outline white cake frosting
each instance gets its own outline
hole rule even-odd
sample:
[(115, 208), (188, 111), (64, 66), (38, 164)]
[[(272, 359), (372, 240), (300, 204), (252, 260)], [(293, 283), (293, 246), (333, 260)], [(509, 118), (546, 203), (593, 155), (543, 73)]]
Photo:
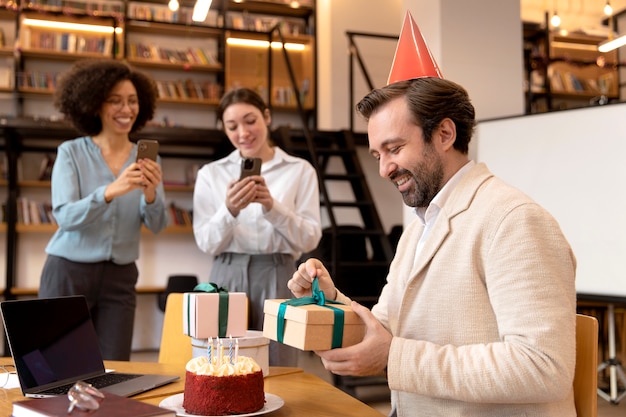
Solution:
[(260, 367), (253, 358), (243, 356), (239, 356), (235, 362), (231, 364), (229, 356), (223, 356), (219, 364), (217, 358), (213, 358), (213, 363), (210, 362), (207, 356), (200, 356), (190, 360), (186, 365), (186, 370), (197, 375), (218, 376), (227, 376), (244, 375), (261, 371)]

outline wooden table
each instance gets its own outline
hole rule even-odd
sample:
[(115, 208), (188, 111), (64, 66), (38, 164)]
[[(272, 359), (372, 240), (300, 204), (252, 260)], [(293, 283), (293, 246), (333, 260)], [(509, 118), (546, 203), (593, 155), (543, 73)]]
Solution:
[[(313, 374), (307, 373), (299, 368), (277, 367), (270, 367), (270, 375), (265, 378), (265, 391), (281, 397), (285, 403), (282, 408), (266, 415), (270, 417), (296, 416), (319, 417), (381, 417), (383, 414), (347, 394)], [(139, 362), (105, 361), (106, 369), (112, 369), (122, 372), (167, 374), (180, 376), (180, 380), (135, 396), (132, 398), (157, 405), (165, 398), (183, 392), (185, 375), (184, 368), (179, 365), (163, 364), (152, 362)], [(11, 416), (12, 402), (25, 399), (18, 388), (12, 389), (0, 389), (0, 416)], [(12, 358), (0, 358), (0, 364), (12, 364)]]

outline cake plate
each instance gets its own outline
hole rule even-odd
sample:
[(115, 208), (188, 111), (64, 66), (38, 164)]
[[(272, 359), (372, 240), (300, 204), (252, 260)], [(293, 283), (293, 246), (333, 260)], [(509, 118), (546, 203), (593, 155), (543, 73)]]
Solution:
[[(270, 393), (265, 393), (265, 402), (264, 407), (252, 413), (236, 414), (237, 417), (248, 417), (257, 416), (269, 413), (279, 409), (284, 405), (284, 400), (278, 396)], [(176, 412), (177, 416), (184, 417), (217, 417), (215, 416), (199, 416), (186, 413), (182, 405), (184, 396), (183, 392), (166, 398), (160, 402), (159, 407), (169, 409)]]

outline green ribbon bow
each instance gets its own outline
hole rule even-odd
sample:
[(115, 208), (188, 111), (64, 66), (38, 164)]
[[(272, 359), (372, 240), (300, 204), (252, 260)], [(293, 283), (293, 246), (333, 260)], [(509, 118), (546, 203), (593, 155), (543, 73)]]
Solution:
[(218, 337), (227, 337), (228, 314), (229, 304), (229, 295), (227, 290), (213, 283), (200, 283), (193, 289), (196, 291), (211, 293), (218, 293), (219, 297), (218, 316)]
[(338, 348), (342, 346), (344, 319), (344, 310), (332, 306), (327, 304), (343, 304), (338, 302), (329, 300), (325, 300), (325, 294), (320, 290), (317, 277), (315, 277), (312, 283), (312, 296), (292, 299), (282, 302), (279, 306), (277, 317), (277, 341), (283, 343), (285, 327), (285, 315), (287, 306), (301, 306), (314, 304), (328, 308), (334, 311), (334, 320), (331, 349)]

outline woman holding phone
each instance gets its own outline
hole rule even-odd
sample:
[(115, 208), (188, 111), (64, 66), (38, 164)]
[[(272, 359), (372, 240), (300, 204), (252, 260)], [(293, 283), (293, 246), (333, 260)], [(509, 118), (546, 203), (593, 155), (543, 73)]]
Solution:
[[(194, 235), (199, 248), (214, 258), (209, 280), (230, 291), (247, 293), (249, 301), (248, 329), (261, 330), (263, 322), (263, 305), (265, 299), (292, 298), (286, 284), (295, 271), (295, 262), (302, 253), (315, 249), (321, 237), (319, 190), (316, 172), (310, 163), (303, 159), (289, 155), (271, 142), (269, 131), (271, 116), (268, 106), (256, 92), (247, 88), (233, 89), (224, 95), (218, 107), (217, 116), (228, 138), (236, 149), (226, 157), (203, 166), (198, 173), (194, 190), (193, 219)], [(270, 366), (295, 366), (297, 362), (297, 349), (271, 341), (270, 346)]]
[(86, 295), (104, 359), (111, 360), (129, 360), (131, 347), (136, 300), (135, 288), (138, 272), (135, 262), (139, 255), (140, 232), (142, 224), (154, 233), (158, 233), (167, 225), (168, 219), (165, 207), (161, 168), (157, 162), (146, 158), (137, 160), (137, 145), (130, 141), (129, 134), (142, 128), (154, 116), (157, 94), (155, 84), (151, 78), (120, 61), (104, 59), (79, 61), (59, 79), (54, 102), (56, 107), (83, 136), (63, 142), (58, 148), (56, 160), (53, 168), (51, 187), (53, 212), (58, 228), (46, 247), (47, 257), (41, 276), (39, 298), (81, 294)]

